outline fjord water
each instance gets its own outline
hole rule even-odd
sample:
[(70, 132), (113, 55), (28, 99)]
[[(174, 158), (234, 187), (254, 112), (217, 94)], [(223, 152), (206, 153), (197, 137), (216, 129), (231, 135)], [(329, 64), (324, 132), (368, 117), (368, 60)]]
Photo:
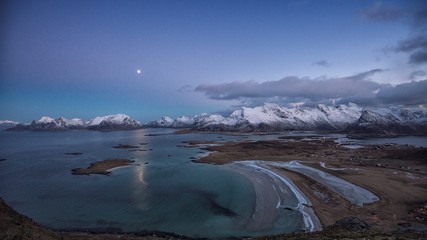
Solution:
[[(284, 133), (280, 135), (254, 135), (234, 136), (219, 134), (174, 134), (172, 129), (143, 129), (131, 131), (103, 132), (91, 131), (39, 132), (0, 132), (0, 159), (7, 159), (0, 161), (0, 196), (17, 211), (32, 218), (39, 223), (55, 229), (76, 229), (97, 231), (162, 231), (195, 237), (257, 236), (301, 230), (304, 226), (300, 212), (287, 212), (281, 215), (276, 224), (272, 228), (258, 231), (250, 231), (245, 228), (253, 213), (255, 205), (255, 191), (250, 181), (227, 166), (191, 163), (191, 158), (206, 153), (197, 148), (182, 147), (183, 141), (190, 140), (228, 141), (239, 140), (264, 140), (275, 139), (282, 135), (313, 135), (313, 133)], [(94, 162), (112, 158), (124, 158), (134, 160), (137, 165), (115, 169), (110, 176), (99, 175), (77, 176), (71, 174), (71, 169), (88, 166)], [(406, 138), (383, 139), (377, 140), (382, 143), (386, 141), (404, 144), (416, 141), (419, 146), (427, 146), (426, 137), (404, 137)], [(357, 141), (346, 139), (344, 135), (330, 135), (351, 144), (376, 143), (375, 139)], [(111, 148), (119, 144), (139, 145), (142, 151), (133, 151)], [(298, 199), (289, 199), (290, 203), (296, 203)], [(69, 155), (65, 153), (83, 153), (80, 155)]]
[[(214, 237), (260, 235), (293, 231), (301, 229), (302, 217), (298, 214), (286, 215), (280, 220), (289, 222), (263, 231), (249, 232), (245, 230), (245, 225), (249, 220), (253, 212), (255, 201), (254, 189), (249, 180), (225, 166), (192, 163), (191, 158), (204, 153), (199, 148), (182, 147), (184, 140), (233, 140), (239, 138), (253, 138), (253, 136), (228, 136), (213, 134), (172, 134), (173, 130), (163, 129), (141, 129), (143, 130), (108, 132), (84, 131), (50, 132), (0, 132), (0, 158), (7, 159), (0, 162), (0, 196), (17, 211), (32, 218), (42, 225), (57, 229), (84, 229), (104, 231), (163, 231), (195, 237)], [(110, 176), (99, 175), (81, 176), (71, 175), (71, 168), (85, 167), (94, 162), (112, 158), (125, 158), (133, 160), (139, 165), (114, 169)], [(120, 144), (139, 145), (143, 151), (129, 151), (129, 149), (116, 149), (111, 147)], [(259, 136), (258, 138), (276, 138), (276, 136)], [(80, 155), (70, 155), (65, 153), (83, 153)]]

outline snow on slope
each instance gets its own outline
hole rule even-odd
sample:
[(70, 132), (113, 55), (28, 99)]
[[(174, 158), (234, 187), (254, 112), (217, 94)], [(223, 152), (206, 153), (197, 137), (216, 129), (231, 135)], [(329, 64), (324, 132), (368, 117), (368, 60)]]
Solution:
[(2, 130), (13, 127), (17, 126), (17, 125), (21, 123), (9, 120), (0, 120), (0, 129)]
[(158, 127), (172, 127), (174, 120), (171, 118), (167, 116), (163, 116), (161, 119), (154, 121), (151, 122), (146, 124), (147, 126)]
[(16, 125), (21, 123), (19, 122), (17, 122), (9, 120), (0, 120), (0, 125)]
[(75, 118), (69, 119), (61, 117), (54, 119), (50, 117), (44, 116), (37, 120), (33, 120), (30, 125), (26, 125), (20, 124), (10, 130), (36, 130), (40, 131), (47, 130), (56, 130), (79, 129), (109, 130), (122, 129), (133, 129), (138, 128), (141, 126), (139, 122), (131, 118), (127, 115), (123, 114), (117, 114), (115, 115), (110, 115), (101, 117), (97, 117), (89, 121), (85, 121), (79, 118)]
[(275, 125), (285, 129), (313, 129), (317, 128), (336, 129), (345, 128), (348, 124), (357, 120), (362, 109), (355, 104), (343, 105), (336, 107), (327, 106), (323, 105), (319, 105), (315, 108), (300, 107), (296, 108), (288, 108), (282, 107), (276, 104), (267, 103), (262, 106), (251, 108), (244, 108), (234, 111), (229, 117), (247, 121), (253, 125), (265, 124), (270, 125)]
[(427, 109), (424, 107), (402, 108), (390, 107), (385, 108), (378, 108), (364, 109), (359, 119), (351, 125), (348, 129), (349, 132), (360, 133), (376, 133), (391, 134), (389, 133), (398, 134), (427, 134)]
[(44, 116), (42, 117), (38, 120), (36, 122), (41, 124), (46, 123), (50, 123), (55, 121), (54, 119), (47, 116)]
[(183, 116), (175, 119), (172, 124), (172, 127), (178, 128), (187, 127), (193, 125), (195, 121), (194, 118), (185, 116)]
[[(347, 129), (354, 132), (356, 128), (363, 132), (363, 126), (376, 123), (376, 133), (392, 124), (399, 126), (399, 132), (404, 132), (408, 130), (412, 132), (416, 129), (427, 128), (427, 112), (425, 108), (416, 107), (412, 108), (384, 107), (374, 108), (362, 108), (355, 104), (351, 103), (334, 107), (320, 104), (315, 107), (304, 107), (288, 108), (272, 103), (266, 103), (262, 106), (254, 107), (253, 108), (243, 107), (234, 111), (227, 117), (217, 114), (204, 114), (193, 117), (181, 117), (174, 120), (169, 118), (150, 122), (145, 126), (154, 127), (179, 127), (192, 128), (198, 130), (229, 131), (245, 131), (249, 132), (258, 130), (265, 131), (298, 130), (323, 130), (342, 131)], [(398, 129), (394, 126), (392, 130)]]
[(123, 114), (114, 114), (116, 115), (112, 115), (97, 117), (93, 119), (88, 121), (87, 124), (88, 126), (92, 126), (99, 125), (103, 122), (107, 122), (113, 124), (121, 124), (134, 122), (139, 124), (139, 122), (130, 118), (130, 116)]

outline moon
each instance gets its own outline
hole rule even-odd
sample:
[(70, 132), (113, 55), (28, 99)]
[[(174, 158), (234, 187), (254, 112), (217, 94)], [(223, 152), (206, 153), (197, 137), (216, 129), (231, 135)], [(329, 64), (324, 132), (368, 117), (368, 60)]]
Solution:
[(142, 71), (139, 69), (137, 69), (137, 74), (140, 75)]

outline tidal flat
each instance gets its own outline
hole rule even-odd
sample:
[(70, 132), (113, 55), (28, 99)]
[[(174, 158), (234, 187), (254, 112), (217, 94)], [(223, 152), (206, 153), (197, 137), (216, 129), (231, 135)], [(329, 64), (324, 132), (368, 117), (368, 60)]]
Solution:
[[(234, 164), (240, 162), (248, 164), (261, 164), (269, 166), (271, 170), (288, 178), (305, 194), (312, 204), (312, 208), (324, 227), (331, 226), (337, 221), (347, 216), (356, 216), (366, 222), (375, 230), (387, 232), (400, 230), (403, 226), (417, 226), (422, 222), (424, 231), (427, 230), (427, 222), (425, 218), (415, 217), (411, 211), (414, 207), (427, 202), (427, 148), (409, 145), (389, 144), (369, 144), (356, 148), (350, 148), (333, 138), (325, 138), (315, 137), (287, 137), (280, 140), (260, 141), (226, 142), (220, 145), (205, 147), (213, 153), (194, 161), (199, 163), (222, 164)], [(342, 188), (341, 193), (329, 184), (338, 182), (338, 180), (347, 182), (349, 184), (338, 184)], [(365, 202), (360, 200), (365, 194), (368, 196)], [(351, 193), (355, 186), (361, 189)], [(348, 197), (352, 194), (355, 198)], [(312, 168), (311, 172), (306, 170)]]

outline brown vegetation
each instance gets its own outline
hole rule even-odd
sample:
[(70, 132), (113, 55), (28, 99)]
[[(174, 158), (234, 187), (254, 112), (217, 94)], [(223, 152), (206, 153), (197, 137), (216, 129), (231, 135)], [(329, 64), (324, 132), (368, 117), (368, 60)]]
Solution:
[(116, 167), (125, 166), (129, 165), (134, 162), (134, 161), (126, 159), (108, 159), (106, 160), (101, 161), (94, 163), (92, 163), (89, 167), (85, 168), (80, 168), (72, 169), (72, 174), (75, 175), (81, 175), (100, 174), (107, 175), (111, 173), (109, 170)]

